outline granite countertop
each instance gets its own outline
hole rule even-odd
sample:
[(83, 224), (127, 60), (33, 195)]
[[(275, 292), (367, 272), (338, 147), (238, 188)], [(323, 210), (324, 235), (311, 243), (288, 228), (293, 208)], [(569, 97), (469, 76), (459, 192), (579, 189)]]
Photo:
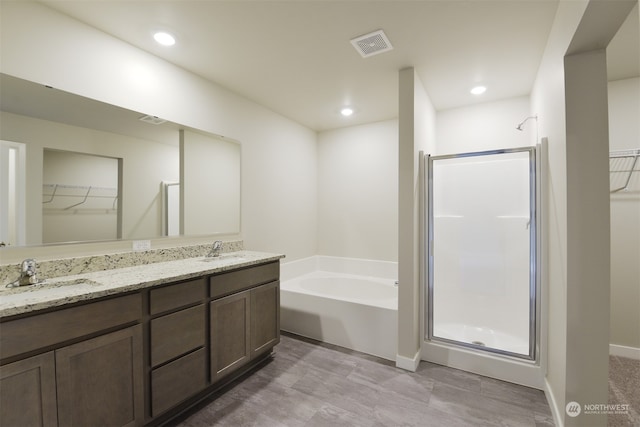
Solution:
[(194, 278), (281, 259), (284, 255), (242, 250), (244, 251), (225, 253), (217, 258), (197, 257), (100, 271), (50, 279), (38, 284), (12, 288), (0, 287), (0, 318), (73, 303), (142, 289), (173, 282)]

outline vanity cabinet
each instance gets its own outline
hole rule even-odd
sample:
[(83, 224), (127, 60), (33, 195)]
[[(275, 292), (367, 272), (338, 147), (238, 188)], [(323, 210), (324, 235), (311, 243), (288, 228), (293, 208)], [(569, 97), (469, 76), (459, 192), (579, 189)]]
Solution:
[(173, 283), (141, 289), (127, 294), (0, 319), (0, 426), (124, 426), (161, 425), (259, 362), (279, 341), (279, 261), (265, 263)]
[[(133, 294), (3, 322), (1, 326), (0, 345), (3, 362), (18, 359), (0, 367), (1, 424), (27, 426), (83, 426), (94, 425), (131, 426), (142, 425), (144, 417), (143, 405), (142, 356), (141, 295)], [(27, 355), (42, 352), (31, 357)]]
[(212, 298), (210, 305), (211, 381), (215, 382), (244, 365), (253, 359), (268, 351), (279, 342), (280, 337), (279, 316), (280, 312), (279, 297), (279, 263), (271, 263), (249, 269), (214, 276), (210, 278), (210, 294)]

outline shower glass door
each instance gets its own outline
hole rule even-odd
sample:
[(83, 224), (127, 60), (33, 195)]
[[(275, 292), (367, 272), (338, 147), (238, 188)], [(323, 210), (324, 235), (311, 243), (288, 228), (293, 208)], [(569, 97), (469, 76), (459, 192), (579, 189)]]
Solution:
[(526, 359), (534, 359), (536, 329), (536, 186), (535, 147), (526, 148), (429, 157), (428, 178), (428, 339)]

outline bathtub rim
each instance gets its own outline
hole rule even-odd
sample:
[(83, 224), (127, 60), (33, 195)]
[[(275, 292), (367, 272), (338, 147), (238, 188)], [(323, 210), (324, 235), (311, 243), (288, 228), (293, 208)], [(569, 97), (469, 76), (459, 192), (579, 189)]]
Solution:
[(285, 262), (281, 262), (281, 271), (280, 278), (281, 282), (309, 273), (317, 271), (328, 271), (338, 273), (351, 274), (388, 279), (398, 280), (398, 264), (396, 261), (374, 260), (362, 258), (357, 258), (322, 255), (313, 255), (308, 257)]
[[(322, 271), (316, 271), (281, 282), (280, 287), (282, 291), (308, 295), (338, 301), (345, 301), (354, 304), (360, 304), (388, 310), (398, 311), (398, 295), (397, 288), (391, 283), (384, 283), (392, 280), (373, 277)], [(317, 278), (323, 279), (340, 278), (363, 280), (371, 281), (382, 286), (395, 288), (396, 292), (394, 298), (375, 300), (347, 298), (347, 297), (342, 298), (324, 293), (302, 288), (300, 287), (305, 279), (314, 279)]]

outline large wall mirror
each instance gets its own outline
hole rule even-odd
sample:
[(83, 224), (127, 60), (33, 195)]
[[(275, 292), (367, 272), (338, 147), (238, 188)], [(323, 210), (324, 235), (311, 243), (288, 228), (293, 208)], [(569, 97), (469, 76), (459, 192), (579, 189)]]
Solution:
[(0, 240), (10, 246), (39, 245), (53, 243), (126, 239), (148, 239), (171, 235), (231, 234), (240, 232), (240, 201), (241, 145), (229, 139), (65, 92), (0, 73)]

